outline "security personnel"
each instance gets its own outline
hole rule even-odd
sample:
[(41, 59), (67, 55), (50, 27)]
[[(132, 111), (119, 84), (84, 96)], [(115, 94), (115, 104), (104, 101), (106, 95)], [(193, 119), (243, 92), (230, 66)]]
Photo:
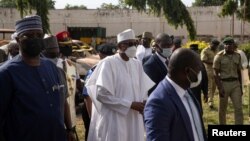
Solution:
[(67, 86), (68, 90), (68, 95), (67, 100), (69, 104), (70, 108), (70, 114), (72, 122), (72, 126), (71, 130), (75, 133), (77, 140), (79, 140), (77, 135), (76, 128), (76, 115), (75, 98), (76, 92), (82, 90), (81, 85), (80, 77), (77, 71), (75, 63), (68, 58), (72, 55), (72, 40), (69, 35), (69, 32), (65, 31), (63, 31), (56, 34), (56, 35), (58, 42), (59, 48), (61, 55), (57, 62), (57, 66), (60, 68), (62, 68), (66, 75)]
[(226, 37), (223, 41), (224, 46), (224, 50), (221, 51), (215, 56), (214, 61), (213, 67), (214, 69), (215, 81), (217, 85), (219, 92), (219, 123), (222, 124), (226, 124), (226, 113), (228, 102), (228, 98), (230, 97), (233, 104), (235, 121), (235, 124), (243, 124), (242, 98), (241, 79), (241, 59), (239, 54), (234, 51), (234, 47), (235, 43), (233, 38), (231, 37)]
[(202, 50), (201, 55), (201, 61), (204, 63), (208, 77), (208, 104), (211, 109), (213, 108), (213, 99), (216, 87), (216, 86), (213, 73), (213, 67), (212, 69), (214, 57), (217, 53), (218, 51), (217, 49), (220, 42), (217, 40), (215, 39), (211, 41), (210, 46), (207, 47)]

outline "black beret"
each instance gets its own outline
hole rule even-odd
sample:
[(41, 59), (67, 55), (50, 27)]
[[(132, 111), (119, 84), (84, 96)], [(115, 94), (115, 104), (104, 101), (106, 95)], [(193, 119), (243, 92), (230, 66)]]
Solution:
[(180, 46), (181, 46), (182, 42), (183, 41), (179, 38), (174, 38), (173, 42), (174, 42), (175, 45)]
[(215, 45), (219, 45), (220, 43), (217, 39), (213, 39), (211, 42), (211, 44)]
[(225, 39), (224, 37), (223, 43), (235, 43), (233, 38), (231, 37), (226, 37)]
[(191, 50), (193, 50), (197, 51), (198, 49), (198, 44), (191, 44), (190, 47)]

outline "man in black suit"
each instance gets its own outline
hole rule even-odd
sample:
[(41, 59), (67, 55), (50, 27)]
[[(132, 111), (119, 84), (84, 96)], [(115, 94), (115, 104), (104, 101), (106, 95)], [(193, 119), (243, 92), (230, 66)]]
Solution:
[(167, 74), (167, 65), (168, 59), (172, 53), (172, 47), (173, 41), (171, 37), (167, 34), (163, 33), (159, 33), (161, 34), (158, 34), (155, 41), (156, 43), (155, 47), (156, 49), (156, 53), (152, 54), (143, 65), (144, 70), (147, 75), (156, 83), (154, 87), (149, 90), (148, 94), (150, 95), (153, 90), (155, 89), (158, 84)]
[[(202, 79), (200, 84), (196, 86), (191, 86), (191, 90), (195, 96), (202, 108), (202, 104), (201, 95), (203, 94), (204, 98), (203, 98), (205, 103), (206, 102), (208, 101), (208, 78), (206, 70), (204, 65), (202, 62), (201, 71)], [(199, 44), (191, 44), (190, 47), (190, 49), (197, 53), (198, 54), (199, 54), (198, 45)], [(201, 93), (202, 91), (202, 94)]]

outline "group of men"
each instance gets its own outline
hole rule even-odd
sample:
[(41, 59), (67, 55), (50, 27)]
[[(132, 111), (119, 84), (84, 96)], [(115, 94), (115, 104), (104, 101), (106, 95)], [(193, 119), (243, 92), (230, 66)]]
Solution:
[[(235, 41), (231, 38), (226, 38), (223, 42), (225, 49), (217, 54), (216, 49), (220, 42), (213, 40), (211, 46), (203, 50), (200, 57), (198, 53), (189, 49), (181, 48), (181, 40), (164, 33), (158, 34), (155, 39), (154, 49), (150, 46), (153, 38), (152, 33), (146, 32), (142, 33), (141, 45), (137, 46), (136, 36), (133, 29), (128, 29), (117, 34), (117, 45), (109, 44), (103, 44), (97, 48), (101, 61), (89, 71), (85, 79), (86, 83), (83, 92), (87, 112), (90, 119), (90, 124), (85, 136), (88, 141), (141, 141), (146, 140), (151, 141), (156, 140), (177, 141), (206, 141), (207, 137), (203, 123), (201, 101), (197, 101), (196, 95), (192, 88), (198, 87), (204, 78), (202, 70), (207, 69), (209, 92), (209, 106), (213, 108), (214, 80), (218, 87), (220, 97), (219, 104), (219, 124), (226, 124), (226, 109), (229, 96), (232, 100), (235, 110), (235, 124), (243, 124), (242, 103), (241, 98), (242, 92), (240, 80), (241, 59), (239, 54), (235, 52)], [(0, 138), (2, 133), (5, 141), (73, 141), (77, 138), (74, 133), (76, 124), (75, 119), (74, 97), (78, 84), (81, 91), (79, 77), (72, 61), (68, 58), (72, 52), (67, 32), (60, 33), (54, 36), (43, 37), (42, 24), (40, 16), (29, 16), (16, 22), (16, 35), (15, 39), (19, 47), (20, 52), (17, 56), (6, 62), (0, 68)], [(195, 51), (199, 47), (194, 46)], [(61, 52), (61, 58), (58, 57)]]

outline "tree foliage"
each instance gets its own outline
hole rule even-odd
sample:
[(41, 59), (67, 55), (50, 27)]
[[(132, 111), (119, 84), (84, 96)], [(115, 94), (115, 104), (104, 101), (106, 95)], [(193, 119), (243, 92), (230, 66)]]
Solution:
[[(16, 1), (18, 0), (0, 0), (0, 7), (5, 8), (17, 8)], [(53, 0), (48, 0), (48, 3), (49, 7), (47, 8), (51, 9), (55, 9), (55, 1)]]
[[(50, 6), (49, 5), (49, 4), (51, 0), (16, 0), (17, 8), (19, 11), (22, 18), (26, 15), (32, 14), (32, 10), (34, 10), (36, 11), (36, 15), (38, 15), (40, 16), (42, 20), (43, 28), (44, 33), (50, 33), (49, 19), (48, 16), (49, 12), (48, 10)], [(50, 3), (52, 4), (55, 2), (53, 1)]]
[(134, 7), (138, 10), (141, 11), (146, 11), (148, 7), (153, 13), (154, 13), (158, 16), (164, 15), (170, 25), (172, 25), (176, 28), (178, 28), (180, 26), (186, 25), (187, 29), (189, 33), (189, 37), (191, 40), (195, 39), (196, 33), (196, 29), (195, 29), (193, 21), (189, 13), (186, 8), (186, 7), (182, 2), (181, 0), (124, 0), (127, 5)]
[(242, 19), (246, 20), (246, 21), (250, 22), (250, 1), (249, 0), (245, 0), (245, 3), (245, 8), (244, 6), (244, 2), (243, 3), (244, 0), (242, 0), (241, 1), (241, 6), (241, 10), (239, 10), (240, 12), (239, 11), (238, 16)]
[(102, 6), (101, 4), (100, 9), (129, 9), (129, 7), (125, 2), (124, 0), (119, 0), (117, 5), (115, 5), (111, 3), (102, 3)]
[(223, 3), (227, 0), (195, 0), (195, 3), (194, 1), (193, 6), (219, 6), (223, 5)]
[(86, 10), (88, 8), (84, 5), (79, 5), (81, 6), (75, 5), (73, 5), (67, 4), (64, 9), (70, 10), (75, 9), (82, 9)]
[(238, 1), (236, 0), (237, 1), (233, 0), (227, 0), (224, 4), (222, 8), (221, 15), (224, 16), (230, 16), (234, 14), (235, 13), (236, 13), (238, 6)]
[(119, 5), (114, 5), (111, 3), (103, 3), (100, 7), (100, 9), (119, 9), (120, 8)]
[(124, 0), (119, 0), (118, 3), (119, 8), (122, 9), (129, 9), (129, 8), (128, 4), (127, 6)]
[(51, 9), (55, 9), (55, 2), (57, 1), (52, 0), (48, 0), (48, 8)]
[(1, 0), (0, 3), (0, 7), (3, 8), (16, 8), (16, 2), (15, 4), (16, 0)]
[(249, 22), (250, 22), (250, 1), (248, 0), (226, 0), (223, 5), (222, 8), (220, 15), (224, 17), (225, 16), (232, 16), (233, 14), (237, 14), (237, 17), (241, 19), (243, 19)]

